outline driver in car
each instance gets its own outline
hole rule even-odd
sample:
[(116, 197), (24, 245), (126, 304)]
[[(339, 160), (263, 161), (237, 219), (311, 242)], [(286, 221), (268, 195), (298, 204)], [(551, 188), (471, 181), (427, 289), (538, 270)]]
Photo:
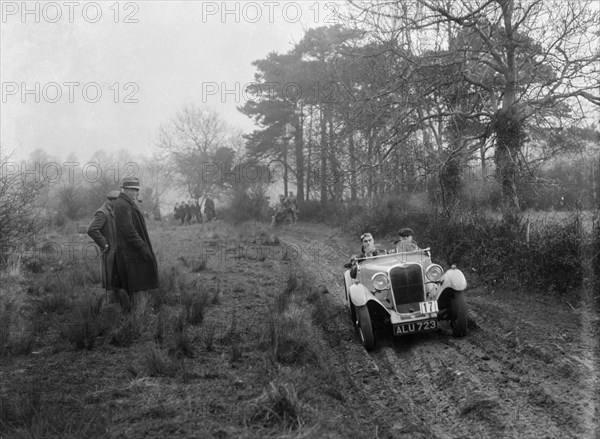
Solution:
[(366, 232), (361, 235), (361, 240), (362, 244), (361, 251), (360, 255), (354, 257), (362, 258), (387, 254), (387, 251), (380, 245), (375, 243), (371, 233)]
[(353, 255), (350, 260), (346, 265), (346, 267), (351, 268), (350, 276), (354, 278), (356, 277), (356, 269), (357, 271), (356, 260), (359, 258), (363, 258), (367, 257), (380, 255), (387, 254), (387, 251), (380, 246), (374, 243), (374, 239), (371, 233), (367, 232), (362, 234), (360, 238), (362, 243), (361, 249), (361, 253), (357, 255)]

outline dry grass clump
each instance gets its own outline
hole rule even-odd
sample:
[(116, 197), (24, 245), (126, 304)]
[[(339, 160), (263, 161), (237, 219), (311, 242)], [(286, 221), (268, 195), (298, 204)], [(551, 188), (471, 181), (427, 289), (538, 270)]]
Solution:
[(0, 299), (0, 356), (11, 354), (16, 355), (27, 355), (31, 353), (35, 337), (30, 324), (25, 320), (18, 317), (18, 314), (13, 313), (13, 306), (11, 302)]
[(146, 294), (138, 293), (133, 308), (130, 312), (124, 312), (117, 303), (105, 305), (105, 294), (98, 295), (81, 293), (81, 300), (74, 303), (72, 311), (60, 331), (60, 338), (72, 344), (76, 350), (85, 349), (89, 350), (93, 349), (97, 342), (107, 341), (117, 346), (128, 346), (143, 335), (153, 333), (156, 319), (151, 312), (151, 297)]
[(314, 307), (308, 300), (311, 290), (310, 280), (304, 273), (292, 272), (288, 277), (285, 287), (275, 300), (269, 313), (266, 338), (263, 342), (263, 346), (267, 346), (272, 361), (284, 364), (311, 364), (317, 366), (321, 364), (325, 349), (319, 326), (316, 325), (313, 317)]
[(187, 292), (182, 295), (182, 304), (185, 315), (186, 322), (192, 325), (200, 325), (203, 321), (205, 313), (211, 299), (207, 291), (203, 290), (204, 291)]
[(111, 315), (105, 312), (101, 317), (101, 312), (104, 296), (84, 295), (80, 300), (73, 305), (73, 311), (60, 331), (61, 338), (72, 344), (76, 350), (86, 349), (89, 350), (93, 349), (96, 339), (110, 328), (116, 319)]
[(37, 380), (26, 384), (10, 397), (0, 396), (0, 434), (16, 439), (47, 438), (51, 437), (62, 438), (95, 438), (106, 437), (108, 423), (95, 412), (73, 413), (44, 401), (42, 392), (43, 384)]
[(175, 317), (172, 322), (173, 341), (172, 346), (169, 350), (170, 354), (178, 358), (186, 357), (192, 359), (195, 355), (195, 348), (194, 344), (197, 338), (191, 336), (190, 331), (190, 324), (188, 320), (188, 312), (183, 308)]
[(128, 346), (145, 334), (150, 334), (155, 333), (155, 318), (152, 312), (152, 297), (147, 293), (136, 293), (135, 303), (131, 312), (123, 315), (117, 327), (112, 329), (108, 335), (111, 343), (118, 346)]
[(160, 283), (158, 289), (152, 290), (150, 292), (151, 296), (152, 294), (154, 310), (159, 311), (163, 305), (175, 305), (177, 302), (179, 294), (185, 287), (186, 279), (185, 275), (178, 266), (163, 265), (159, 265), (159, 277)]
[(34, 335), (31, 325), (26, 317), (25, 300), (26, 295), (22, 283), (22, 274), (19, 267), (16, 271), (3, 269), (0, 275), (0, 356), (11, 354), (16, 355), (26, 355), (30, 353), (32, 349), (34, 340)]
[(204, 345), (207, 352), (212, 352), (214, 348), (214, 343), (216, 334), (217, 326), (214, 324), (204, 324), (202, 330), (201, 335), (201, 339)]
[(276, 315), (270, 320), (267, 334), (270, 351), (273, 360), (283, 364), (310, 364), (317, 365), (320, 363), (321, 351), (318, 340), (318, 334), (311, 322), (310, 312), (296, 303), (289, 305), (283, 314)]
[(271, 381), (262, 394), (249, 403), (248, 420), (254, 423), (259, 423), (265, 427), (279, 426), (287, 430), (295, 430), (303, 426), (311, 411), (310, 407), (301, 400), (302, 391), (293, 383), (287, 382), (279, 382)]
[(40, 412), (41, 404), (41, 389), (43, 388), (36, 383), (28, 383), (21, 388), (19, 393), (13, 394), (8, 398), (3, 395), (0, 399), (0, 426), (1, 430), (16, 431), (20, 430), (25, 431), (33, 426)]
[(177, 371), (177, 365), (168, 357), (170, 356), (164, 354), (161, 348), (157, 345), (153, 345), (144, 352), (144, 360), (149, 376), (153, 377), (164, 376), (173, 376)]

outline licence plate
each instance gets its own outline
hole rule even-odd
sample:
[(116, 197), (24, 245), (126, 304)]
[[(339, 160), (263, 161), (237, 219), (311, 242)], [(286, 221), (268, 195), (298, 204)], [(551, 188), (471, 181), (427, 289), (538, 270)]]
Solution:
[(438, 326), (437, 320), (425, 320), (421, 321), (399, 324), (394, 326), (394, 335), (400, 335), (407, 334), (436, 329)]
[(420, 302), (420, 309), (421, 313), (427, 313), (438, 312), (439, 310), (437, 301), (429, 301), (425, 302)]

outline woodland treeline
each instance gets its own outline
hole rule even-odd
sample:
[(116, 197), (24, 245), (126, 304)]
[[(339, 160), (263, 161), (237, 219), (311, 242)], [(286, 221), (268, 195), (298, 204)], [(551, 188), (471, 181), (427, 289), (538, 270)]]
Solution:
[[(351, 201), (426, 191), (448, 214), (458, 205), (469, 182), (496, 185), (500, 209), (517, 213), (555, 184), (558, 175), (580, 186), (579, 200), (555, 190), (549, 208), (571, 201), (590, 206), (597, 201), (598, 146), (600, 137), (592, 114), (598, 115), (600, 100), (598, 88), (600, 33), (598, 8), (586, 1), (414, 1), (406, 2), (351, 2), (343, 24), (312, 29), (287, 53), (273, 53), (255, 62), (256, 80), (246, 90), (251, 99), (239, 109), (257, 122), (261, 128), (246, 136), (248, 157), (283, 163), (285, 188), (294, 183), (299, 200), (319, 199), (322, 203)], [(547, 171), (552, 162), (554, 171)]]

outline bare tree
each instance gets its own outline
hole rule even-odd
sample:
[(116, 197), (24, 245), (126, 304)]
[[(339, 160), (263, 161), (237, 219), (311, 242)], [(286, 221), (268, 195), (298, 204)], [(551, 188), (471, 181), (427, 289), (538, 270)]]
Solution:
[[(465, 121), (473, 121), (481, 126), (479, 132), (469, 134), (473, 145), (483, 146), (488, 136), (494, 140), (497, 178), (502, 186), (505, 211), (513, 213), (519, 209), (517, 185), (523, 158), (522, 149), (526, 141), (542, 131), (547, 138), (581, 122), (600, 106), (599, 82), (600, 64), (600, 11), (593, 1), (579, 0), (525, 0), (521, 1), (509, 0), (417, 0), (407, 6), (407, 2), (352, 2), (355, 8), (354, 22), (375, 37), (396, 41), (398, 54), (414, 63), (413, 74), (406, 77), (419, 100), (430, 103), (433, 111), (423, 111), (415, 122), (424, 130), (429, 120), (436, 119), (447, 121), (458, 116)], [(453, 84), (462, 84), (462, 96), (477, 96), (476, 105), (456, 105), (446, 99), (433, 102), (431, 98), (435, 89), (442, 97), (452, 91)], [(461, 141), (458, 146), (470, 144)]]
[(238, 146), (237, 142), (231, 139), (229, 128), (216, 111), (192, 105), (185, 105), (176, 115), (173, 119), (162, 125), (159, 129), (157, 145), (160, 152), (165, 154), (169, 161), (173, 173), (178, 179), (180, 186), (185, 187), (192, 198), (199, 198), (202, 194), (226, 183), (226, 178), (232, 167), (235, 155), (233, 148)]

